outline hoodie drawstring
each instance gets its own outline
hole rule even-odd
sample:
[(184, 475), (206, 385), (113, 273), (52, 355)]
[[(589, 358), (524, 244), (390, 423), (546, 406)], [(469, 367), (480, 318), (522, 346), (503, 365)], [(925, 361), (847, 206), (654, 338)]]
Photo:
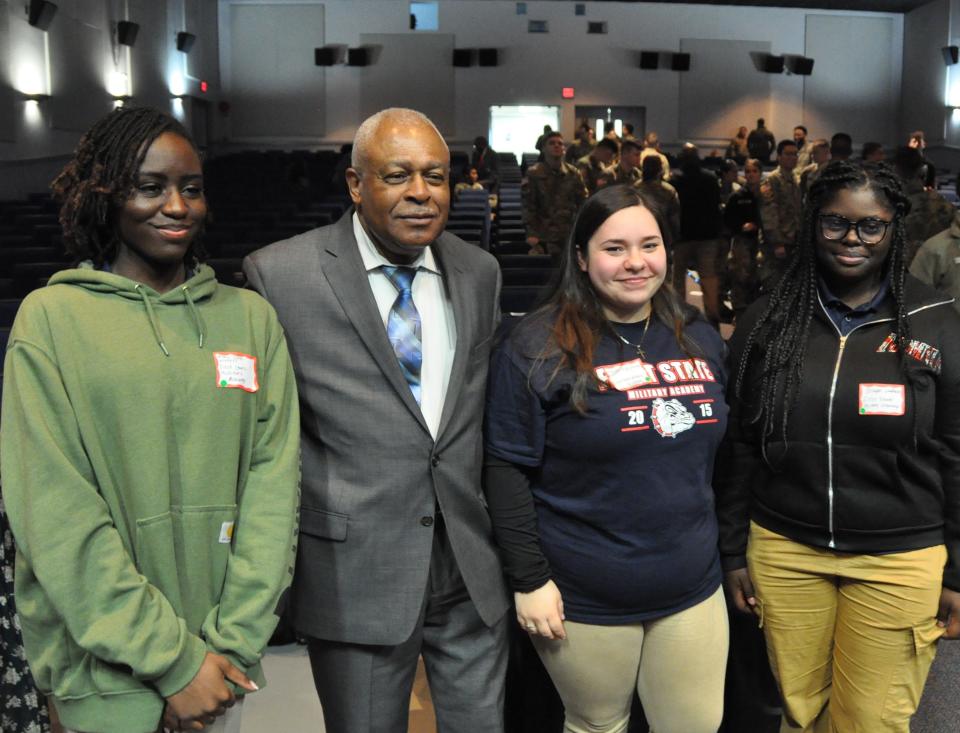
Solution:
[(198, 345), (201, 350), (203, 347), (205, 332), (205, 325), (202, 316), (193, 299), (189, 291), (188, 286), (184, 285), (181, 288), (186, 300), (196, 328), (198, 333), (199, 344)]
[(156, 340), (165, 355), (169, 358), (170, 354), (163, 340), (161, 332), (155, 316), (154, 310), (149, 298), (142, 285), (138, 283), (135, 285), (135, 289), (140, 295), (145, 307), (146, 312)]

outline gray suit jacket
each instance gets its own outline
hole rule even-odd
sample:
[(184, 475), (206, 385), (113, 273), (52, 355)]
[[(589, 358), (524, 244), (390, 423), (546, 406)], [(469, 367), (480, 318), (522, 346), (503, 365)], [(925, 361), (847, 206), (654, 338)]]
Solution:
[(302, 443), (302, 494), (299, 550), (291, 597), (293, 626), (300, 632), (315, 638), (365, 644), (398, 644), (411, 635), (424, 601), (433, 539), (432, 519), (438, 502), (458, 565), (469, 593), (485, 623), (491, 625), (505, 613), (508, 600), (480, 485), (483, 407), (490, 349), (498, 319), (499, 266), (491, 255), (445, 232), (432, 247), (452, 303), (458, 338), (437, 441), (432, 438), (398, 364), (369, 284), (352, 228), (352, 209), (336, 223), (269, 246), (248, 256), (242, 266), (251, 286), (274, 305), (285, 330), (300, 392)]

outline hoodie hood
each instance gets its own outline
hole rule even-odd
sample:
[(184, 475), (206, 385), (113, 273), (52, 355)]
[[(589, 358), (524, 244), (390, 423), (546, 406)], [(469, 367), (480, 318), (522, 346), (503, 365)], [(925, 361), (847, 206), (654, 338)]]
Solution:
[(199, 348), (203, 348), (205, 336), (205, 325), (197, 304), (212, 297), (218, 285), (213, 268), (203, 264), (198, 265), (193, 275), (182, 284), (162, 294), (147, 286), (117, 274), (96, 269), (91, 261), (84, 261), (75, 268), (61, 271), (53, 275), (48, 282), (48, 286), (59, 284), (73, 285), (101, 293), (112, 293), (131, 300), (139, 300), (143, 305), (145, 314), (160, 349), (166, 357), (170, 355), (154, 310), (155, 305), (168, 306), (184, 305), (189, 309), (197, 332)]

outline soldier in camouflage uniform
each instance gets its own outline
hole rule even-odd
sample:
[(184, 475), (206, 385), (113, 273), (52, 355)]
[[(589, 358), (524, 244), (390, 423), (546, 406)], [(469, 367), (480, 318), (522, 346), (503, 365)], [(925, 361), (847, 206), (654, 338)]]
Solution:
[(919, 249), (910, 267), (910, 273), (922, 281), (946, 294), (955, 298), (953, 308), (960, 311), (960, 211), (957, 211), (949, 228), (928, 239)]
[(596, 144), (592, 137), (592, 130), (588, 124), (581, 124), (578, 128), (575, 141), (567, 146), (565, 157), (566, 161), (572, 164), (576, 165), (579, 160), (592, 152)]
[(904, 183), (904, 190), (911, 202), (911, 210), (904, 219), (907, 241), (906, 263), (910, 264), (923, 242), (951, 226), (956, 208), (935, 191), (927, 190), (924, 185), (925, 168), (926, 162), (918, 149), (907, 147), (899, 148), (894, 157), (894, 167)]
[(635, 184), (641, 180), (641, 171), (639, 167), (642, 148), (639, 142), (632, 140), (623, 140), (620, 151), (620, 159), (617, 165), (612, 168), (598, 179), (598, 186), (620, 184)]
[(610, 171), (610, 165), (617, 155), (618, 149), (616, 143), (609, 139), (605, 138), (598, 142), (590, 154), (582, 157), (577, 162), (577, 166), (589, 194), (593, 194), (606, 183), (605, 177)]
[(761, 231), (760, 208), (760, 188), (762, 177), (762, 169), (759, 160), (751, 158), (746, 161), (744, 169), (746, 183), (742, 188), (731, 195), (724, 209), (724, 225), (731, 238), (731, 245), (728, 258), (730, 285), (730, 300), (736, 317), (740, 316), (759, 294), (759, 282), (757, 268)]
[(667, 246), (668, 252), (672, 252), (672, 244), (680, 239), (681, 215), (679, 196), (676, 190), (673, 186), (662, 179), (663, 172), (661, 159), (656, 156), (649, 156), (641, 162), (642, 180), (634, 184), (637, 189), (645, 193), (658, 204), (666, 227), (663, 233)]
[(781, 141), (777, 147), (777, 158), (778, 166), (762, 183), (760, 189), (760, 209), (763, 233), (762, 260), (760, 271), (760, 282), (765, 287), (770, 287), (780, 276), (794, 247), (801, 214), (801, 194), (799, 185), (794, 175), (798, 157), (796, 143), (791, 139)]
[(559, 255), (570, 232), (577, 211), (588, 195), (578, 169), (564, 161), (565, 143), (560, 132), (550, 132), (545, 137), (543, 147), (544, 160), (529, 167), (523, 189), (524, 214), (527, 231), (527, 242), (530, 246), (530, 254), (544, 254)]
[(822, 139), (816, 139), (808, 143), (810, 150), (810, 164), (801, 170), (799, 170), (799, 174), (798, 178), (801, 191), (801, 196), (805, 199), (812, 185), (819, 176), (826, 165), (830, 160), (830, 146), (828, 140)]

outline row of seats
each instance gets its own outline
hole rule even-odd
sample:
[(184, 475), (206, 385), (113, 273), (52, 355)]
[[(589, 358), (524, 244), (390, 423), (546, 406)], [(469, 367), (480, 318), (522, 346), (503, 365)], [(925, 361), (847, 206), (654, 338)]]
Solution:
[[(337, 155), (302, 152), (290, 154), (249, 152), (226, 156), (207, 163), (207, 188), (211, 214), (203, 237), (210, 264), (225, 283), (242, 284), (241, 264), (243, 257), (266, 244), (335, 222), (352, 204), (342, 191), (333, 191), (323, 197), (291, 195), (292, 179), (305, 170), (307, 179), (322, 178), (336, 169)], [(530, 310), (555, 272), (555, 263), (549, 256), (527, 255), (526, 233), (523, 223), (520, 185), (522, 173), (514, 155), (500, 153), (500, 176), (496, 209), (491, 208), (489, 194), (484, 191), (464, 191), (454, 200), (446, 228), (465, 240), (492, 252), (499, 259), (504, 277), (501, 302), (504, 313), (522, 313)], [(64, 251), (57, 206), (48, 193), (36, 193), (23, 200), (0, 202), (0, 346), (4, 346), (20, 299), (70, 263)], [(251, 196), (250, 180), (264, 182), (271, 178), (284, 180), (284, 186), (258, 186)], [(463, 167), (468, 163), (465, 154), (456, 161)]]

